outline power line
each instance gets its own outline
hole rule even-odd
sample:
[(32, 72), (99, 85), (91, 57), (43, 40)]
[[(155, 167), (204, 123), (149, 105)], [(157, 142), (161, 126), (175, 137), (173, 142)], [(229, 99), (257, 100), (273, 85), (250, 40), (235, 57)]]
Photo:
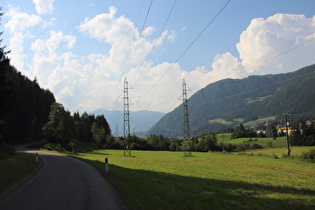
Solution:
[(199, 38), (207, 29), (214, 21), (222, 12), (228, 5), (231, 1), (232, 0), (229, 0), (222, 8), (214, 17), (206, 26), (197, 36), (190, 44), (180, 55), (172, 64), (167, 70), (153, 85), (140, 99), (144, 98), (159, 82), (172, 68), (181, 58), (194, 44)]
[(139, 37), (137, 41), (136, 47), (134, 51), (130, 61), (128, 70), (127, 75), (129, 71), (130, 71), (133, 60), (136, 52), (138, 48), (138, 45), (142, 35), (144, 28), (145, 25), (149, 14), (150, 12), (151, 7), (153, 2), (153, 0), (151, 0), (149, 7), (147, 11), (145, 19), (141, 29), (141, 31), (139, 35)]
[[(175, 0), (164, 23), (162, 29), (161, 29), (158, 37), (160, 37), (162, 34), (166, 25), (173, 10), (177, 2), (177, 0)], [(150, 59), (152, 55), (157, 43), (158, 43), (158, 41), (157, 39), (147, 59), (148, 60)], [(142, 75), (143, 74), (143, 70), (142, 70), (137, 80), (136, 79), (135, 87), (138, 83), (139, 79)]]

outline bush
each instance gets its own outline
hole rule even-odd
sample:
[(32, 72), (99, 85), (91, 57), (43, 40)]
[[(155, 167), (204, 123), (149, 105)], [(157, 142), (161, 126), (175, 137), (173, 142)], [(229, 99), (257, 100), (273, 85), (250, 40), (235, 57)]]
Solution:
[(227, 152), (231, 152), (235, 151), (235, 150), (237, 146), (233, 144), (224, 144), (223, 146), (223, 143), (220, 143), (221, 150), (223, 150), (224, 147), (224, 151)]
[(235, 152), (239, 152), (244, 151), (250, 149), (250, 144), (241, 144), (237, 146), (235, 150)]
[(259, 149), (264, 148), (259, 144), (241, 144), (237, 146), (235, 150), (235, 152), (240, 152), (242, 151), (255, 149)]
[(264, 148), (259, 144), (252, 144), (250, 147), (250, 149), (259, 149)]
[(311, 159), (311, 160), (315, 159), (315, 149), (312, 149), (307, 152), (302, 152), (303, 158), (306, 159)]
[(48, 150), (61, 151), (65, 151), (65, 148), (62, 147), (61, 144), (58, 143), (58, 144), (47, 143), (43, 148)]

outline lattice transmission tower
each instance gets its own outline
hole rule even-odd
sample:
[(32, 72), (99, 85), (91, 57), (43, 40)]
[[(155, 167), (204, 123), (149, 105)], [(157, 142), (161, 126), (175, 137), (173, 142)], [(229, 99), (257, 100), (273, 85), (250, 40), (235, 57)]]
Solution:
[(131, 149), (129, 143), (127, 142), (127, 138), (130, 137), (130, 115), (129, 110), (130, 102), (129, 98), (128, 91), (130, 88), (127, 80), (125, 76), (124, 85), (123, 97), (124, 103), (124, 145), (124, 156), (131, 156)]
[[(181, 98), (183, 101), (182, 108), (183, 106), (183, 135), (184, 141), (186, 141), (190, 140), (190, 126), (189, 121), (188, 104), (187, 93), (188, 89), (190, 92), (190, 88), (188, 88), (186, 84), (185, 79), (183, 79), (182, 88), (182, 94)], [(184, 154), (186, 156), (191, 156), (191, 154), (189, 146), (187, 146), (188, 153), (187, 155), (186, 150)]]
[(187, 86), (184, 78), (183, 80), (182, 87), (182, 91), (183, 109), (183, 132), (184, 140), (189, 140), (190, 138), (190, 127), (189, 123), (188, 108), (187, 91)]

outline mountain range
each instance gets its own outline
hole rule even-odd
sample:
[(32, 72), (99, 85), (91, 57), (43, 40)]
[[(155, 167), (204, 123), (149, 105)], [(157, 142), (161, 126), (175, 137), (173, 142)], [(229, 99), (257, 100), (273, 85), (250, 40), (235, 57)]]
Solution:
[[(245, 123), (273, 120), (283, 118), (283, 113), (291, 113), (291, 120), (306, 119), (315, 119), (315, 64), (290, 73), (279, 74), (258, 76), (252, 76), (242, 79), (225, 79), (208, 85), (191, 96), (188, 100), (188, 109), (191, 135), (196, 135), (202, 133), (216, 132), (220, 130), (238, 125), (240, 123)], [(168, 137), (183, 137), (183, 108), (181, 104), (171, 112), (165, 115), (145, 133), (146, 137), (152, 134), (161, 134)]]

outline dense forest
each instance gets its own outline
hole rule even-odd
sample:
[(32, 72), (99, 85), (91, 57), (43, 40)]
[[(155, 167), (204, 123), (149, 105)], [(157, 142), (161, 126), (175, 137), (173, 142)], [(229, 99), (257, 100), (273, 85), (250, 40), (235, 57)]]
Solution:
[[(234, 127), (239, 124), (267, 117), (272, 117), (278, 120), (283, 119), (283, 113), (291, 113), (291, 120), (295, 121), (311, 119), (315, 119), (315, 109), (314, 105), (315, 101), (315, 65), (311, 65), (294, 72), (282, 74), (258, 76), (252, 76), (242, 79), (226, 79), (210, 84), (197, 92), (188, 99), (188, 105), (191, 132), (193, 136), (202, 133), (216, 132), (223, 129)], [(180, 106), (174, 110), (167, 114), (146, 133), (147, 136), (154, 134), (161, 134), (170, 137), (178, 137), (182, 136), (182, 107)]]

